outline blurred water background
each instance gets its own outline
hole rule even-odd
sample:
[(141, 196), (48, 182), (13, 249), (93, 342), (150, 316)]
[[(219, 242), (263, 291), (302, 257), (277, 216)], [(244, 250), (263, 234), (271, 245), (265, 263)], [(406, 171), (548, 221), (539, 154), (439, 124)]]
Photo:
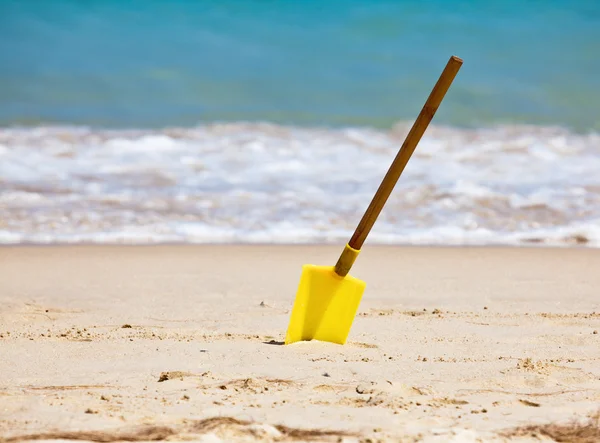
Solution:
[(416, 1), (283, 1), (0, 0), (0, 243), (113, 242), (344, 242), (351, 234), (449, 56), (458, 55), (466, 62), (412, 159), (367, 242), (378, 243), (427, 244), (600, 245), (600, 2), (594, 0)]

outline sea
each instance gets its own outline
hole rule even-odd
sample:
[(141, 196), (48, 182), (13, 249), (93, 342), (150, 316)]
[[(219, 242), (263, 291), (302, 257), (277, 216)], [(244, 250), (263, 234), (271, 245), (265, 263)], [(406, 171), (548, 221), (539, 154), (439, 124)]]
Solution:
[(596, 0), (369, 0), (322, 1), (224, 0), (0, 0), (0, 244), (311, 243), (341, 244), (349, 239), (449, 57), (460, 56), (465, 62), (371, 232), (365, 244), (600, 247), (600, 1)]

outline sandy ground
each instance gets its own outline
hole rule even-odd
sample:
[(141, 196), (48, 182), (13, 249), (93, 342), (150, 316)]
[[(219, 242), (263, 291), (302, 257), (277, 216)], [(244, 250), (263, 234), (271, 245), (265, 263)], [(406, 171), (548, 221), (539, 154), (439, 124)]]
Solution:
[(600, 251), (580, 249), (455, 248), (399, 248), (366, 246), (351, 274), (367, 281), (367, 289), (346, 346), (315, 342), (281, 345), (303, 263), (334, 265), (340, 247), (213, 246), (105, 247), (0, 247), (0, 441), (11, 442), (39, 439), (114, 441), (120, 440), (193, 439), (203, 441), (490, 441), (552, 439), (552, 432), (573, 432), (593, 439), (565, 441), (600, 441), (596, 428), (560, 428), (574, 419), (582, 423), (600, 409)]

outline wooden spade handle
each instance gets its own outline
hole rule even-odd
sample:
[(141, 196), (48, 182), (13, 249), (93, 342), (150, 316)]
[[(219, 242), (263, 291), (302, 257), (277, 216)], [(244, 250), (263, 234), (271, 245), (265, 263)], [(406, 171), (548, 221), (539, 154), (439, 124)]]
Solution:
[(335, 269), (339, 275), (344, 276), (348, 273), (353, 261), (348, 260), (352, 254), (356, 257), (356, 251), (360, 250), (371, 229), (375, 222), (421, 138), (435, 114), (445, 95), (463, 63), (462, 59), (452, 55), (440, 76), (406, 138), (361, 220), (348, 244), (354, 251), (345, 249), (339, 259)]

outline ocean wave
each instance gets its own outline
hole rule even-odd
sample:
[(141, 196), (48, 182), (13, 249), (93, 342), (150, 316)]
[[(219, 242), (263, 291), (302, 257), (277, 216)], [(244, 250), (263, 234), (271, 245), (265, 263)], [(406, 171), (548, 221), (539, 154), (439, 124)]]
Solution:
[[(198, 243), (325, 243), (346, 241), (362, 215), (411, 125), (405, 121), (386, 131), (364, 128), (306, 128), (243, 122), (157, 130), (103, 130), (79, 127), (0, 128), (0, 243), (138, 243), (175, 242)], [(578, 134), (563, 128), (519, 125), (469, 129), (432, 125), (425, 134), (366, 242), (384, 244), (449, 244), (572, 245), (600, 246), (600, 134)]]

